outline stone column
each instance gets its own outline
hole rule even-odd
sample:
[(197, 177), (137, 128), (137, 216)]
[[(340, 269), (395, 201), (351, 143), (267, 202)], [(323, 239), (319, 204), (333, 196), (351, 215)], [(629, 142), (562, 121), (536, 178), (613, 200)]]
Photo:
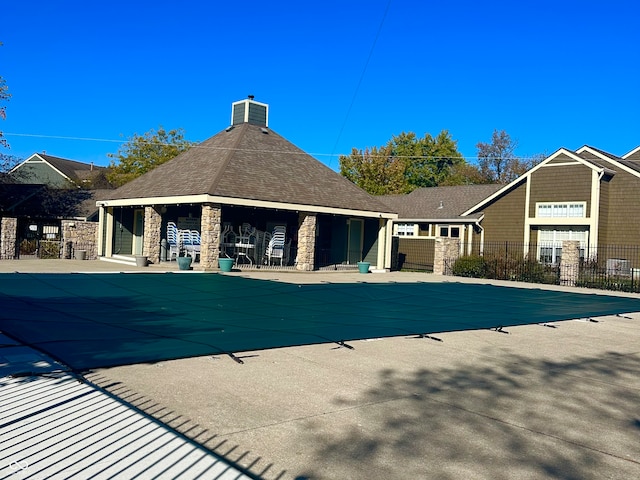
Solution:
[(200, 268), (206, 270), (210, 270), (218, 268), (218, 260), (220, 251), (221, 233), (221, 223), (222, 219), (221, 210), (221, 205), (208, 203), (202, 205), (201, 226), (201, 243)]
[(560, 285), (571, 286), (575, 286), (578, 278), (580, 258), (580, 241), (572, 241), (566, 240), (562, 242), (562, 252), (560, 264)]
[(15, 259), (17, 250), (17, 218), (3, 217), (0, 222), (0, 259)]
[(316, 239), (317, 217), (315, 213), (310, 213), (300, 212), (299, 219), (298, 240), (296, 262), (296, 270), (313, 271), (315, 264), (315, 247)]
[(434, 269), (433, 273), (437, 275), (443, 275), (448, 274), (448, 271), (453, 263), (460, 255), (460, 241), (458, 238), (438, 237), (435, 239), (434, 262)]
[(152, 206), (146, 206), (145, 209), (144, 225), (143, 242), (143, 255), (147, 256), (149, 262), (158, 264), (160, 261), (162, 215), (159, 210), (160, 207)]

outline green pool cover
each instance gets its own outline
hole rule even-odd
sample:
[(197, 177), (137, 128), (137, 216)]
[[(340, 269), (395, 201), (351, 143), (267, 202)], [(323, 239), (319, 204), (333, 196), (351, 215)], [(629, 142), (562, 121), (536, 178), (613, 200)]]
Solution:
[(400, 336), (540, 323), (640, 311), (640, 299), (600, 295), (458, 283), (344, 283), (294, 284), (214, 274), (0, 274), (0, 330), (26, 344), (42, 350), (76, 370), (216, 354), (381, 337)]

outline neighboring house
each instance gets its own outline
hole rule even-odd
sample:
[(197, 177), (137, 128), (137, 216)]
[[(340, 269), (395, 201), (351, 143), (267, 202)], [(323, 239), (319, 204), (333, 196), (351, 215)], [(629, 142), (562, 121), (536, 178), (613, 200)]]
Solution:
[(462, 213), (500, 189), (503, 185), (490, 184), (486, 185), (468, 185), (419, 188), (406, 195), (389, 195), (377, 197), (399, 214), (398, 218), (393, 221), (393, 236), (408, 236), (430, 238), (442, 237), (459, 238), (466, 243), (471, 243), (474, 234), (481, 234), (482, 229), (479, 225), (482, 219), (482, 212), (462, 217)]
[[(391, 236), (390, 221), (396, 217), (393, 210), (270, 129), (268, 123), (268, 105), (250, 99), (232, 103), (231, 125), (215, 135), (100, 199), (100, 256), (111, 260), (117, 255), (145, 255), (153, 262), (164, 260), (163, 240), (167, 240), (167, 227), (170, 222), (182, 230), (196, 230), (201, 236), (200, 266), (205, 269), (217, 268), (218, 257), (229, 242), (224, 239), (229, 232), (254, 231), (263, 236), (280, 226), (286, 230), (288, 256), (283, 263), (304, 270), (353, 265), (362, 260), (369, 261), (373, 268), (388, 268)], [(254, 266), (264, 264), (265, 259), (257, 248), (247, 252)]]
[[(42, 256), (43, 249), (40, 243), (46, 241), (50, 257), (57, 257), (63, 242), (63, 224), (65, 220), (85, 222), (97, 221), (96, 195), (105, 196), (98, 188), (110, 188), (106, 178), (106, 168), (40, 153), (33, 155), (15, 167), (4, 177), (0, 187), (0, 210), (2, 237), (0, 252), (0, 258), (13, 258), (37, 255)], [(79, 225), (65, 240), (72, 241), (76, 246), (79, 242), (89, 251), (95, 251), (95, 236), (90, 231), (96, 227), (89, 225)], [(76, 232), (82, 232), (80, 240)]]
[[(463, 216), (473, 216), (483, 211), (484, 240), (479, 252), (490, 243), (503, 243), (510, 242), (520, 244), (524, 254), (532, 256), (542, 263), (557, 264), (562, 252), (562, 241), (567, 240), (579, 241), (581, 258), (596, 258), (598, 249), (608, 246), (638, 246), (640, 242), (640, 146), (622, 157), (616, 156), (589, 146), (585, 146), (575, 151), (561, 148), (536, 166), (515, 180), (463, 212)], [(633, 264), (637, 267), (638, 259), (634, 259)]]
[(419, 188), (408, 194), (398, 195), (388, 195), (377, 197), (399, 215), (393, 222), (392, 231), (397, 240), (397, 254), (399, 262), (394, 268), (411, 268), (429, 270), (433, 269), (435, 239), (439, 237), (456, 238), (460, 240), (460, 254), (471, 254), (472, 245), (482, 243), (483, 231), (482, 223), (483, 217), (482, 211), (472, 215), (462, 216), (462, 213), (500, 189), (502, 185), (489, 184), (487, 185), (468, 185)]
[(9, 173), (16, 183), (48, 185), (53, 188), (65, 188), (106, 189), (111, 188), (106, 178), (107, 168), (85, 163), (61, 158), (42, 153), (35, 153), (12, 169)]

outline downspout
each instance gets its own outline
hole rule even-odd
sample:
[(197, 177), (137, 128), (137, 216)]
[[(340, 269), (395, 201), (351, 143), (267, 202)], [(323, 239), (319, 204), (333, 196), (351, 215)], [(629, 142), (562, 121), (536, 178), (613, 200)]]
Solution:
[(480, 218), (475, 221), (474, 223), (480, 231), (480, 235), (479, 254), (481, 256), (483, 256), (484, 252), (484, 229), (480, 224), (484, 217), (483, 213)]
[[(598, 172), (597, 185), (596, 187), (597, 191), (594, 195), (592, 199), (591, 206), (591, 215), (593, 228), (593, 232), (589, 231), (589, 244), (592, 244), (596, 252), (598, 247), (599, 237), (599, 227), (600, 205), (600, 188), (602, 179), (606, 173), (604, 167)], [(594, 206), (594, 201), (597, 196), (597, 210)], [(594, 250), (590, 249), (592, 251)]]

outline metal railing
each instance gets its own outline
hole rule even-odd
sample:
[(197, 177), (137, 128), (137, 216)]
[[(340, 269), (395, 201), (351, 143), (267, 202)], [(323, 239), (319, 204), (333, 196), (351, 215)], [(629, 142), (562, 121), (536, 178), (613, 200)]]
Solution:
[(580, 262), (576, 265), (565, 265), (562, 261), (562, 247), (555, 245), (552, 255), (549, 254), (549, 244), (528, 244), (513, 242), (502, 242), (498, 243), (485, 243), (482, 253), (445, 260), (445, 274), (501, 280), (508, 280), (535, 283), (561, 285), (561, 278), (573, 278), (572, 285), (600, 289), (633, 292), (640, 292), (640, 245), (603, 245), (580, 248)]

